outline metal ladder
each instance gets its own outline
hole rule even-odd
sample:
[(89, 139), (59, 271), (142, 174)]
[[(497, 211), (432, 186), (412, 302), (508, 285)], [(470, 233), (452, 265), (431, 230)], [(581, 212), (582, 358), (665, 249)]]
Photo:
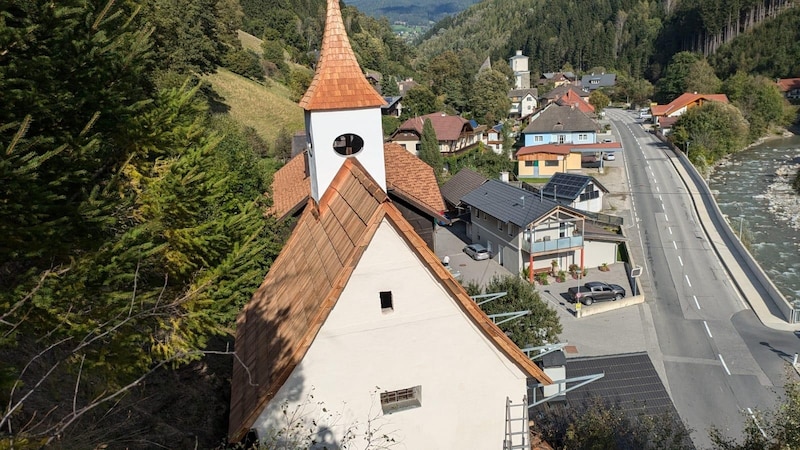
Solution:
[[(511, 399), (507, 397), (506, 408), (506, 429), (503, 450), (530, 450), (528, 405), (527, 394), (520, 404), (513, 404)], [(521, 409), (521, 414), (516, 412)]]

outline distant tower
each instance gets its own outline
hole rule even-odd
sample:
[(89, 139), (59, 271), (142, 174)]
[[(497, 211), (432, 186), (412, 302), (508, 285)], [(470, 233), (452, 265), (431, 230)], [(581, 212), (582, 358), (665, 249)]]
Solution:
[(528, 57), (523, 55), (521, 50), (517, 50), (515, 56), (509, 58), (509, 64), (514, 74), (515, 82), (515, 89), (526, 89), (530, 88), (530, 82), (529, 59)]
[(305, 111), (305, 123), (308, 139), (308, 157), (312, 198), (318, 203), (347, 157), (355, 157), (381, 187), (386, 190), (381, 107), (385, 102), (367, 80), (358, 63), (349, 42), (343, 22), (338, 0), (327, 0), (327, 14), (320, 58), (314, 78), (299, 104)]

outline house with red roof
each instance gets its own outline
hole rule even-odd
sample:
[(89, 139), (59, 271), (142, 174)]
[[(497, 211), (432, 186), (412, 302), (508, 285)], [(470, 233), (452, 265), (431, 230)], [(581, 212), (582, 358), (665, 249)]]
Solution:
[(657, 123), (664, 118), (671, 117), (678, 117), (684, 113), (689, 109), (696, 106), (700, 106), (709, 101), (713, 101), (729, 103), (727, 96), (723, 94), (707, 94), (685, 93), (666, 105), (652, 105), (650, 108), (654, 123)]
[(800, 99), (800, 78), (784, 78), (777, 80), (777, 84), (779, 89), (784, 95), (786, 99), (792, 100), (796, 100)]
[(359, 438), (370, 435), (372, 444), (397, 444), (410, 449), (436, 448), (529, 449), (528, 386), (552, 385), (550, 377), (511, 341), (480, 308), (420, 237), (387, 193), (404, 175), (391, 175), (382, 138), (381, 109), (383, 102), (360, 71), (342, 22), (339, 0), (328, 0), (321, 54), (313, 82), (299, 104), (304, 108), (308, 139), (307, 156), (293, 164), (307, 166), (310, 194), (289, 238), (261, 284), (237, 318), (232, 377), (228, 440), (248, 448), (257, 443), (269, 448), (350, 448)]
[(454, 116), (441, 112), (426, 115), (409, 119), (402, 124), (391, 137), (390, 141), (402, 146), (414, 155), (418, 155), (420, 149), (422, 133), (425, 120), (430, 120), (438, 140), (440, 152), (444, 155), (451, 155), (460, 153), (473, 148), (481, 142), (485, 127), (474, 127), (471, 122), (459, 116)]

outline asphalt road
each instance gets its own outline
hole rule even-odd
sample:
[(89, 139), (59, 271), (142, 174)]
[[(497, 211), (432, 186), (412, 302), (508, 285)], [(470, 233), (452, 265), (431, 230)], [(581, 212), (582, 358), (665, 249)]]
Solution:
[(670, 158), (676, 158), (666, 146), (636, 123), (633, 113), (620, 110), (607, 110), (607, 116), (623, 145), (627, 177), (632, 200), (633, 226), (629, 231), (634, 257), (646, 270), (641, 280), (651, 314), (657, 350), (650, 355), (656, 365), (660, 365), (678, 412), (693, 432), (693, 440), (699, 448), (709, 447), (708, 431), (713, 425), (732, 437), (740, 435), (749, 417), (748, 410), (772, 408), (785, 378), (785, 364), (800, 347), (797, 335), (765, 328), (737, 292), (701, 228), (686, 189)]

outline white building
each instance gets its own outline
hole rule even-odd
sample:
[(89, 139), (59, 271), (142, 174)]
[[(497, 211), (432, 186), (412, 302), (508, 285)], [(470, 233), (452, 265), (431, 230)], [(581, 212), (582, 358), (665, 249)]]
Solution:
[[(240, 442), (247, 437), (269, 442), (323, 443), (330, 448), (365, 448), (363, 438), (368, 431), (394, 439), (399, 449), (503, 449), (510, 441), (527, 449), (527, 407), (512, 409), (508, 404), (524, 404), (530, 381), (548, 384), (552, 382), (478, 307), (387, 197), (380, 118), (381, 98), (364, 79), (347, 40), (337, 0), (327, 0), (328, 11), (320, 61), (315, 78), (303, 99), (309, 138), (309, 170), (312, 177), (312, 195), (285, 246), (261, 285), (237, 319), (234, 369), (232, 378), (229, 441)], [(509, 430), (522, 433), (512, 437)]]
[(509, 65), (514, 74), (515, 81), (514, 86), (515, 89), (530, 89), (530, 81), (529, 58), (522, 54), (522, 50), (517, 50), (515, 55), (509, 58)]

